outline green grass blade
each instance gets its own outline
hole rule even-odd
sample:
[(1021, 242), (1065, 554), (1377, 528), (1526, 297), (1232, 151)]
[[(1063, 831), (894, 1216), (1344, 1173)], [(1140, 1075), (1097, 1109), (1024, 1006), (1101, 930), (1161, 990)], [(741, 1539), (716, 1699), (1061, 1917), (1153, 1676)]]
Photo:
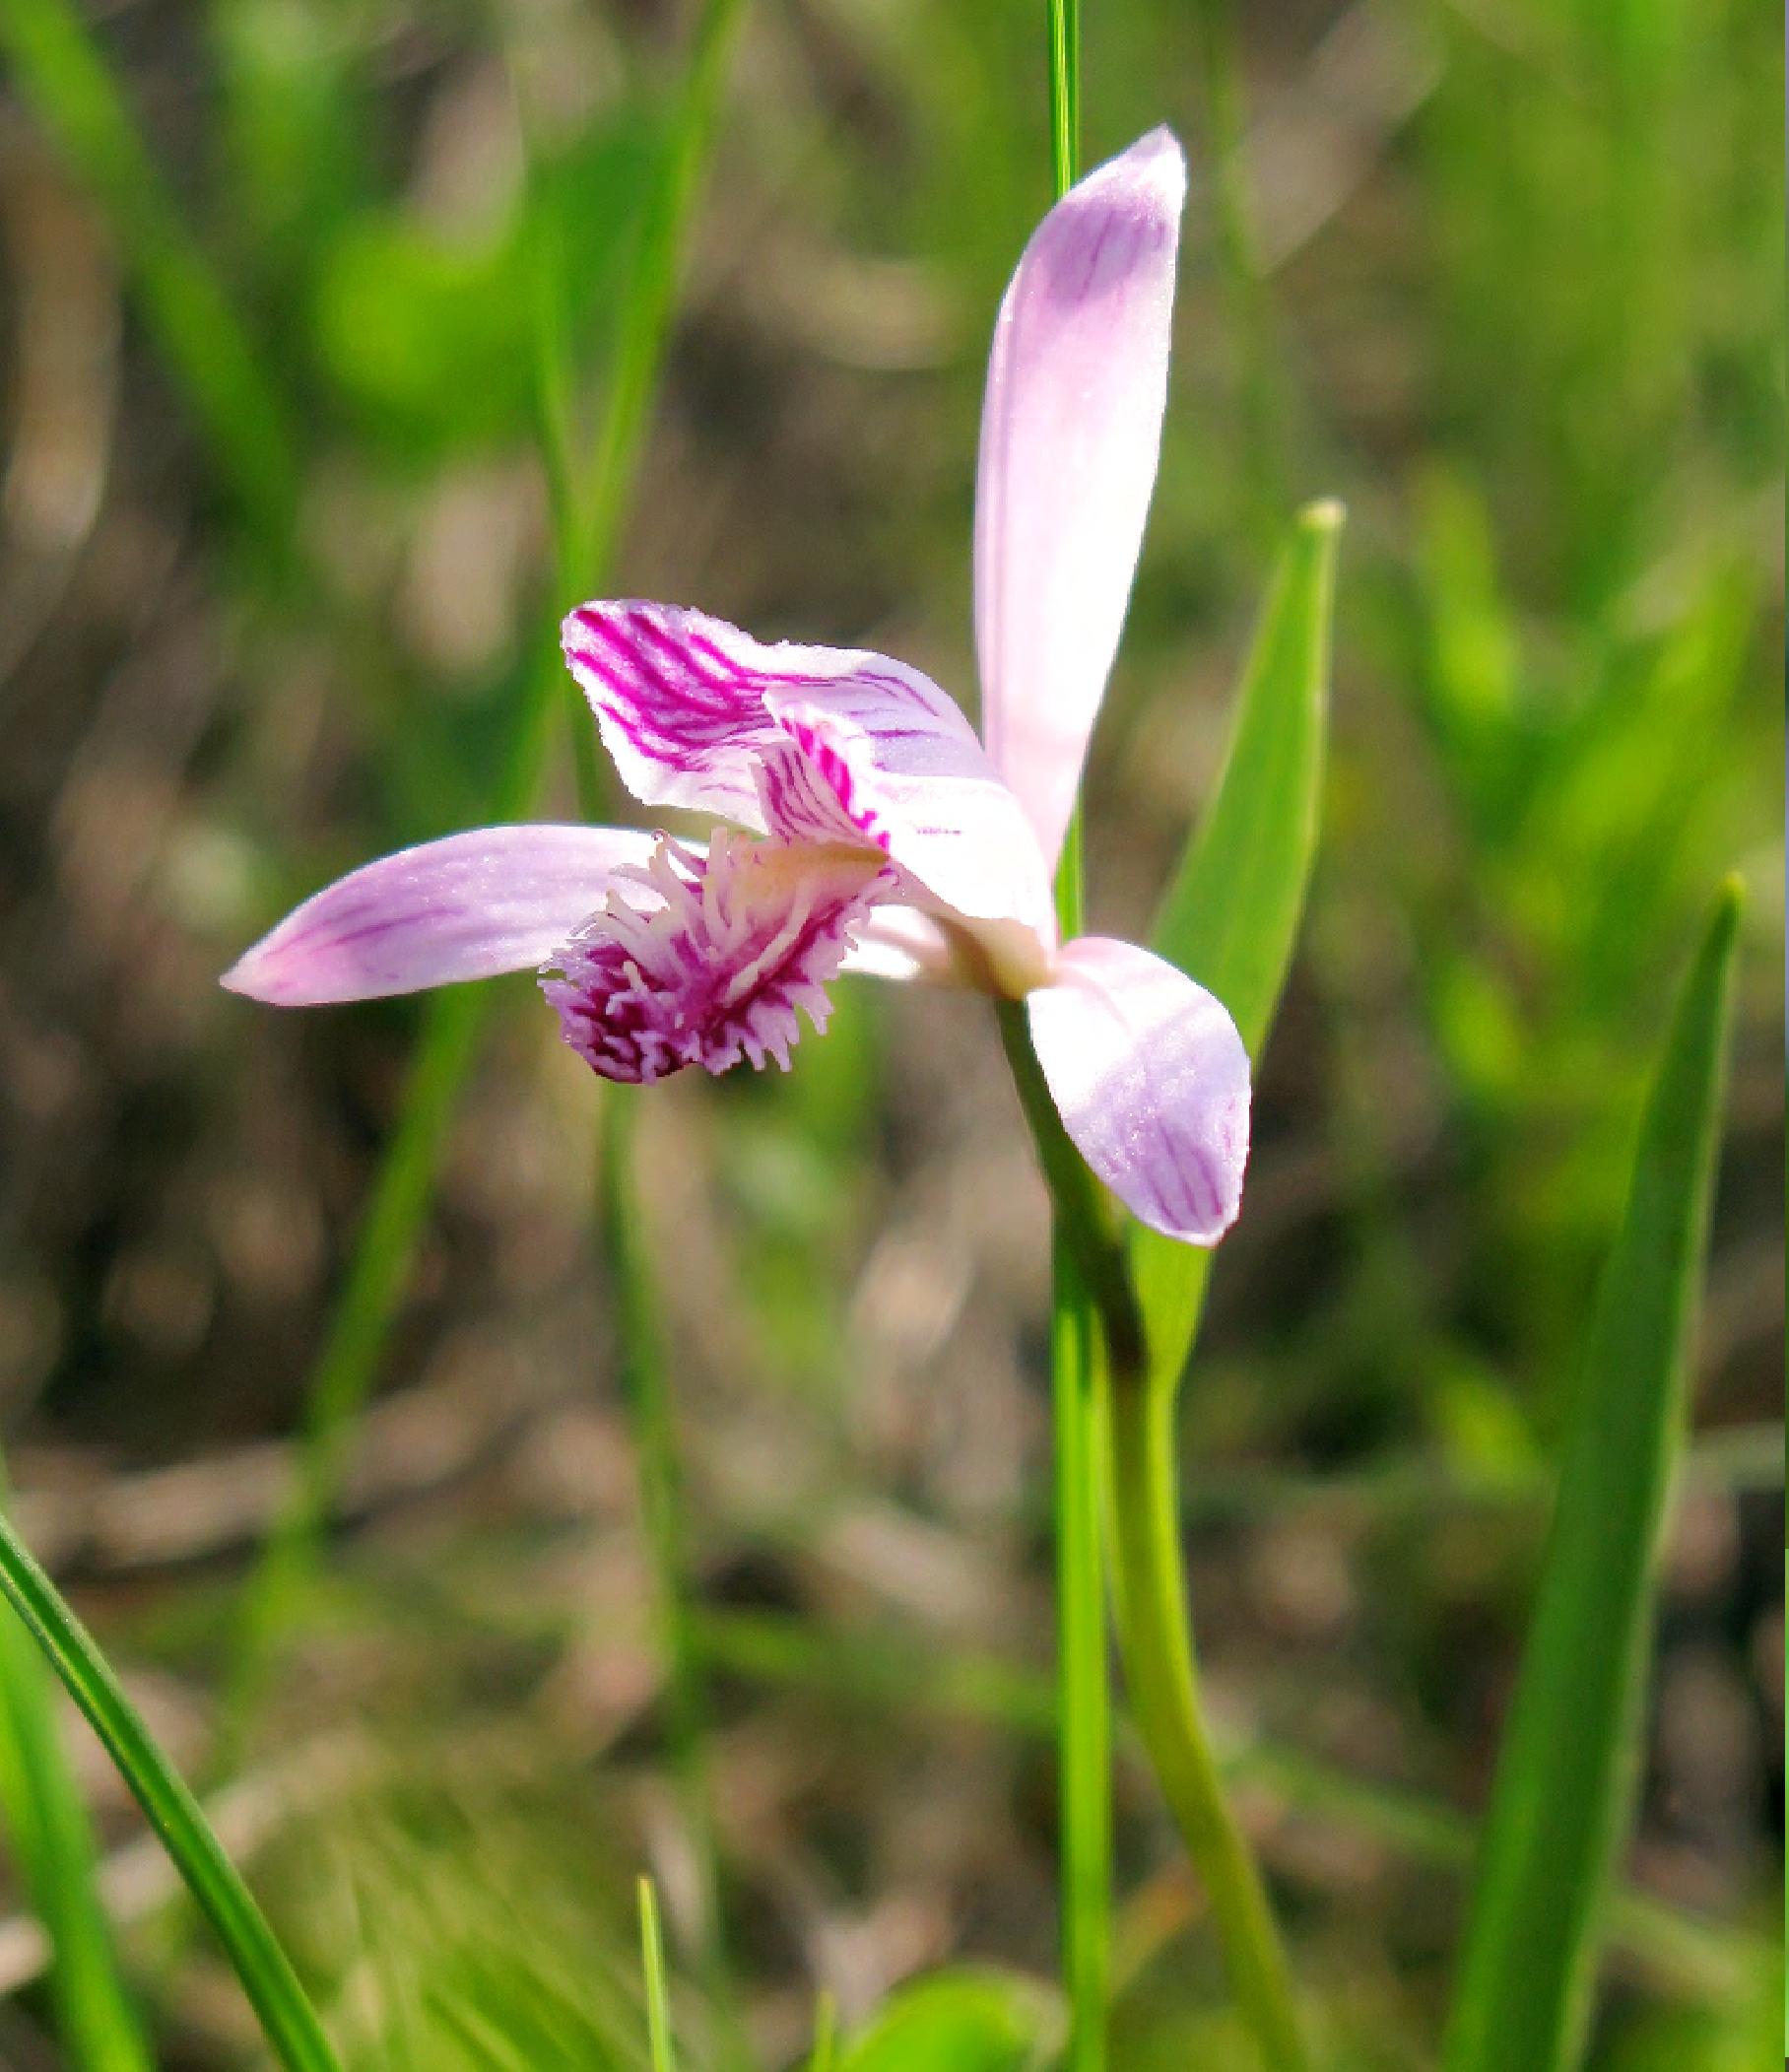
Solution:
[[(431, 996), (409, 1080), (309, 1388), (296, 1488), (247, 1590), (223, 1739), (226, 1757), (241, 1733), (291, 1600), (313, 1563), (316, 1543), (337, 1484), (346, 1444), (370, 1389), (427, 1218), (434, 1180), (491, 998), (486, 987), (461, 987)], [(724, 72), (725, 31), (737, 18), (742, 0), (709, 0), (674, 120), (658, 184), (622, 297), (615, 381), (610, 391), (592, 502), (577, 539), (586, 581), (600, 576), (630, 488), (656, 394), (679, 274)], [(566, 680), (554, 635), (547, 635), (530, 673), (506, 767), (496, 785), (486, 818), (495, 823), (527, 818), (541, 787)]]
[(241, 509), (265, 541), (282, 548), (289, 542), (296, 513), (298, 471), (296, 443), (285, 406), (206, 256), (188, 232), (97, 41), (68, 0), (9, 0), (0, 11), (0, 44), (10, 57), (17, 89), (104, 206), (168, 369), (183, 388)]
[(490, 1006), (484, 988), (462, 987), (433, 996), (429, 1004), (398, 1119), (375, 1178), (346, 1281), (331, 1316), (306, 1396), (294, 1482), (244, 1591), (214, 1759), (221, 1771), (232, 1767), (298, 1592), (301, 1591), (340, 1475), (353, 1428), (364, 1405), (419, 1242), (444, 1143)]
[(279, 2061), (291, 2072), (341, 2072), (326, 2034), (259, 1908), (217, 1839), (196, 1800), (156, 1744), (96, 1644), (6, 1520), (0, 1517), (0, 1587), (39, 1643), (69, 1694), (93, 1726), (214, 1929)]
[(1670, 1480), (1687, 1425), (1689, 1346), (1705, 1249), (1718, 1139), (1740, 888), (1730, 881), (1719, 897), (1680, 1000), (1643, 1117), (1627, 1201), (1600, 1286), (1572, 1423), (1561, 1454), (1557, 1498), (1536, 1604), (1488, 1815), (1444, 2057), (1446, 2072), (1558, 2072), (1579, 2062), (1590, 2010), (1612, 1863), (1632, 1803), (1634, 1755), (1650, 1634), (1652, 1585)]
[[(1056, 1696), (1051, 1679), (1028, 1668), (985, 1655), (945, 1651), (913, 1636), (813, 1630), (790, 1614), (731, 1611), (703, 1612), (697, 1636), (707, 1660), (733, 1674), (825, 1695), (873, 1718), (894, 1704), (917, 1707), (944, 1717), (994, 1723), (1011, 1734), (1047, 1740), (1055, 1729)], [(1451, 1876), (1471, 1869), (1476, 1831), (1471, 1819), (1451, 1805), (1343, 1771), (1292, 1745), (1250, 1740), (1219, 1750), (1226, 1776)], [(1745, 1973), (1767, 1954), (1761, 1936), (1628, 1888), (1612, 1896), (1609, 1923), (1612, 1939), (1649, 1969), (1659, 1985), (1696, 2000), (1718, 2004), (1740, 1990)]]
[[(1324, 501), (1304, 508), (1281, 557), (1243, 679), (1234, 725), (1217, 789), (1190, 841), (1157, 918), (1152, 947), (1213, 990), (1230, 1011), (1252, 1059), (1258, 1059), (1289, 969), (1318, 836), (1325, 759), (1336, 551), (1343, 514), (1340, 504)], [(1136, 1226), (1130, 1234), (1131, 1265), (1149, 1338), (1152, 1378), (1168, 1385), (1177, 1379), (1192, 1344), (1212, 1255)]]
[(650, 1878), (642, 1875), (636, 1883), (651, 2072), (676, 2072), (663, 1941), (655, 1886)]
[(808, 2062), (807, 2072), (836, 2072), (837, 2054), (837, 2002), (830, 1992), (823, 1989), (816, 1997), (813, 2045)]
[(111, 1930), (96, 1885), (97, 1844), (55, 1715), (52, 1679), (35, 1644), (20, 1620), (0, 1614), (0, 1799), (31, 1903), (50, 1938), (50, 1988), (58, 2031), (72, 2065), (84, 2072), (152, 2072), (156, 2059), (118, 1970)]

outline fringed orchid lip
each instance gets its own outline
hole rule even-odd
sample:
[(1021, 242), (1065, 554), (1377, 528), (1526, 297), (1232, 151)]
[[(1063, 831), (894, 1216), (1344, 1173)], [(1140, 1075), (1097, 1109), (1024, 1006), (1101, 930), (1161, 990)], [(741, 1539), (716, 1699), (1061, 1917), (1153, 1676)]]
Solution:
[(817, 1033), (824, 1032), (830, 1010), (825, 986), (839, 970), (879, 888), (892, 877), (879, 853), (862, 847), (760, 840), (723, 831), (702, 854), (665, 835), (647, 865), (625, 873), (599, 912), (547, 960), (541, 990), (558, 1012), (565, 1039), (602, 1077), (646, 1085), (693, 1064), (718, 1074), (745, 1059), (760, 1070), (771, 1058), (786, 1071), (804, 1013)]
[(535, 968), (571, 1047), (607, 1078), (647, 1083), (688, 1066), (787, 1065), (802, 1020), (824, 1027), (828, 980), (841, 971), (970, 984), (1026, 1001), (1036, 1052), (1069, 1133), (1097, 1175), (1148, 1225), (1194, 1243), (1213, 1244), (1236, 1214), (1247, 1152), (1249, 1062), (1225, 1008), (1178, 969), (1135, 947), (1097, 937), (1059, 943), (1049, 882), (1123, 621), (1158, 462), (1184, 165), (1173, 137), (1159, 129), (1073, 188), (1033, 234), (1005, 297), (994, 336), (979, 459), (973, 558), (986, 744), (948, 694), (910, 665), (867, 650), (767, 643), (701, 612), (636, 600), (586, 603), (564, 621), (563, 648), (623, 782), (643, 805), (696, 811), (717, 824), (707, 846), (630, 831), (549, 827), (477, 830), (371, 863), (314, 896), (238, 962), (224, 983), (278, 1005), (349, 1000)]

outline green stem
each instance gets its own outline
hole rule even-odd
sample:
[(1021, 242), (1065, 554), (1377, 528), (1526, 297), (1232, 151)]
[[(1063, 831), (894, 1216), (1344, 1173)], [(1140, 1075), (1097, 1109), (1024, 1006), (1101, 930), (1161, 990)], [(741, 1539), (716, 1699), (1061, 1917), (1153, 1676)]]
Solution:
[(1053, 1237), (1051, 1356), (1053, 1399), (1054, 1484), (1063, 1957), (1071, 2013), (1069, 2064), (1073, 2072), (1097, 2072), (1104, 2066), (1111, 1899), (1110, 1699), (1106, 1637), (1101, 1504), (1106, 1449), (1096, 1311), (1065, 1236), (1059, 1229)]
[(6, 1520), (0, 1516), (0, 1587), (38, 1641), (64, 1686), (104, 1746), (217, 1935), (259, 2020), (269, 2045), (288, 2072), (340, 2072), (339, 2061), (283, 1950), (185, 1784), (153, 1740), (96, 1644)]
[(1184, 1842), (1206, 1888), (1239, 2006), (1272, 2072), (1302, 2072), (1308, 2062), (1290, 1971), (1258, 1866), (1229, 1809), (1200, 1702), (1191, 1645), (1178, 1527), (1175, 1456), (1175, 1395), (1133, 1372), (1114, 1380), (1111, 1407), (1112, 1510), (1120, 1643), (1138, 1731)]
[[(1078, 1261), (1073, 1235), (1059, 1213), (1053, 1237), (1051, 1349), (1059, 1724), (1058, 1744), (1063, 1963), (1070, 2009), (1069, 2072), (1101, 2072), (1105, 2062), (1110, 1965), (1111, 1854), (1111, 1703), (1107, 1656), (1101, 1509), (1106, 1451), (1096, 1288)], [(1046, 0), (1053, 186), (1059, 200), (1080, 176), (1080, 0)], [(1067, 830), (1055, 887), (1058, 921), (1065, 938), (1081, 928), (1082, 845), (1078, 811)], [(1011, 1057), (1017, 1041), (1029, 1054), (1017, 1009), (1002, 1015), (1002, 1036)]]
[(711, 1786), (706, 1758), (706, 1712), (699, 1648), (693, 1616), (692, 1571), (681, 1462), (658, 1300), (642, 1231), (632, 1151), (636, 1104), (628, 1090), (604, 1088), (599, 1145), (597, 1227), (615, 1318), (619, 1378), (636, 1454), (644, 1535), (651, 1567), (656, 1622), (666, 1676), (667, 1736), (697, 1872), (703, 1968), (711, 2005), (722, 2025), (730, 2062), (746, 2062), (749, 2056), (728, 1959)]
[(1258, 1868), (1227, 1804), (1197, 1692), (1179, 1537), (1174, 1443), (1175, 1388), (1152, 1382), (1134, 1290), (1097, 1187), (1068, 1137), (1036, 1059), (1021, 1004), (1001, 1001), (997, 1013), (1016, 1086), (1053, 1198), (1058, 1237), (1097, 1317), (1106, 1359), (1114, 1598), (1120, 1642), (1138, 1732), (1212, 1905), (1233, 1989), (1271, 2072), (1302, 2072), (1307, 2062), (1291, 1975)]
[(1053, 180), (1057, 199), (1063, 196), (1079, 177), (1081, 108), (1080, 78), (1080, 0), (1047, 0), (1047, 23)]

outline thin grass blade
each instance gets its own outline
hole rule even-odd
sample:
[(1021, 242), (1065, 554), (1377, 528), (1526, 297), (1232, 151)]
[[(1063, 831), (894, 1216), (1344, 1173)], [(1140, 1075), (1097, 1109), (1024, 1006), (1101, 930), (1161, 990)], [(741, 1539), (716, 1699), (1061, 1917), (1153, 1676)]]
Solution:
[(96, 1881), (98, 1855), (94, 1832), (72, 1769), (52, 1701), (54, 1684), (35, 1643), (19, 1620), (0, 1615), (0, 1800), (31, 1903), (49, 1938), (52, 1957), (49, 1982), (58, 2034), (78, 2072), (153, 2072), (155, 2056), (119, 1971), (112, 1934)]
[(1721, 892), (1680, 1000), (1643, 1117), (1625, 1210), (1598, 1291), (1573, 1420), (1561, 1455), (1555, 1517), (1486, 1826), (1444, 2056), (1445, 2072), (1558, 2072), (1580, 2063), (1606, 1919), (1612, 1862), (1631, 1812), (1639, 1716), (1649, 1647), (1653, 1583), (1669, 1486), (1686, 1432), (1690, 1335), (1704, 1261), (1719, 1132), (1740, 892), (1732, 881)]
[(189, 233), (99, 45), (79, 14), (64, 0), (9, 0), (0, 11), (0, 44), (11, 58), (16, 89), (57, 141), (82, 180), (102, 199), (166, 362), (183, 387), (240, 508), (265, 542), (282, 549), (289, 543), (297, 511), (298, 451), (287, 410), (209, 260)]
[(339, 2061), (281, 1946), (212, 1830), (193, 1795), (153, 1739), (100, 1651), (7, 1521), (0, 1517), (0, 1587), (40, 1645), (67, 1691), (94, 1728), (214, 1930), (279, 2062), (290, 2072), (340, 2072)]
[[(307, 1394), (299, 1468), (294, 1491), (248, 1587), (222, 1741), (224, 1762), (240, 1738), (292, 1600), (308, 1571), (336, 1488), (348, 1439), (365, 1402), (421, 1238), (449, 1128), (475, 1056), (490, 997), (488, 988), (465, 986), (430, 997), (410, 1076)], [(581, 508), (573, 567), (559, 569), (559, 580), (596, 578), (607, 559), (639, 458), (657, 387), (684, 252), (725, 72), (723, 61), (743, 0), (707, 0), (657, 181), (620, 303), (615, 381), (609, 393), (590, 504)], [(487, 819), (499, 823), (528, 817), (545, 775), (565, 680), (555, 637), (548, 636), (530, 669), (506, 766), (494, 788)]]
[[(1213, 990), (1230, 1011), (1252, 1058), (1258, 1059), (1290, 967), (1318, 837), (1325, 760), (1336, 552), (1344, 512), (1327, 500), (1303, 509), (1282, 554), (1246, 669), (1221, 779), (1162, 902), (1152, 938), (1153, 948)], [(1137, 1226), (1130, 1235), (1130, 1259), (1150, 1345), (1152, 1380), (1168, 1386), (1179, 1378), (1196, 1330), (1211, 1256)]]
[(655, 1887), (650, 1877), (640, 1876), (637, 1886), (641, 1948), (651, 2072), (675, 2072), (675, 2058), (669, 2003), (669, 1994), (661, 1925)]
[(837, 2006), (835, 1998), (829, 1991), (822, 1990), (816, 1997), (813, 2044), (808, 2063), (808, 2072), (836, 2072), (837, 2054)]

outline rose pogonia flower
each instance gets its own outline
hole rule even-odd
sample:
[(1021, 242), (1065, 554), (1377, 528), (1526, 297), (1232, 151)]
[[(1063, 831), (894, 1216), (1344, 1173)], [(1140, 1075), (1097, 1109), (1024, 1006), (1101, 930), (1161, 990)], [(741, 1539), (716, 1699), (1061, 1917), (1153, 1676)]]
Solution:
[(973, 558), (984, 740), (950, 696), (909, 665), (869, 651), (762, 642), (696, 611), (644, 602), (591, 602), (563, 622), (563, 649), (624, 783), (643, 805), (690, 810), (720, 824), (705, 844), (660, 833), (568, 826), (498, 826), (431, 841), (358, 869), (298, 907), (224, 977), (230, 988), (280, 1005), (348, 1002), (535, 967), (568, 1043), (607, 1079), (650, 1083), (687, 1066), (787, 1065), (802, 1015), (824, 1029), (828, 981), (841, 971), (953, 980), (1025, 1001), (1036, 1053), (1069, 1134), (1099, 1178), (1147, 1225), (1193, 1243), (1214, 1243), (1236, 1216), (1247, 1148), (1249, 1061), (1226, 1009), (1180, 970), (1139, 947), (1097, 936), (1059, 942), (1050, 884), (1121, 629), (1158, 463), (1185, 163), (1171, 134), (1160, 128), (1078, 184), (1040, 223), (1009, 286), (995, 329), (979, 455)]

